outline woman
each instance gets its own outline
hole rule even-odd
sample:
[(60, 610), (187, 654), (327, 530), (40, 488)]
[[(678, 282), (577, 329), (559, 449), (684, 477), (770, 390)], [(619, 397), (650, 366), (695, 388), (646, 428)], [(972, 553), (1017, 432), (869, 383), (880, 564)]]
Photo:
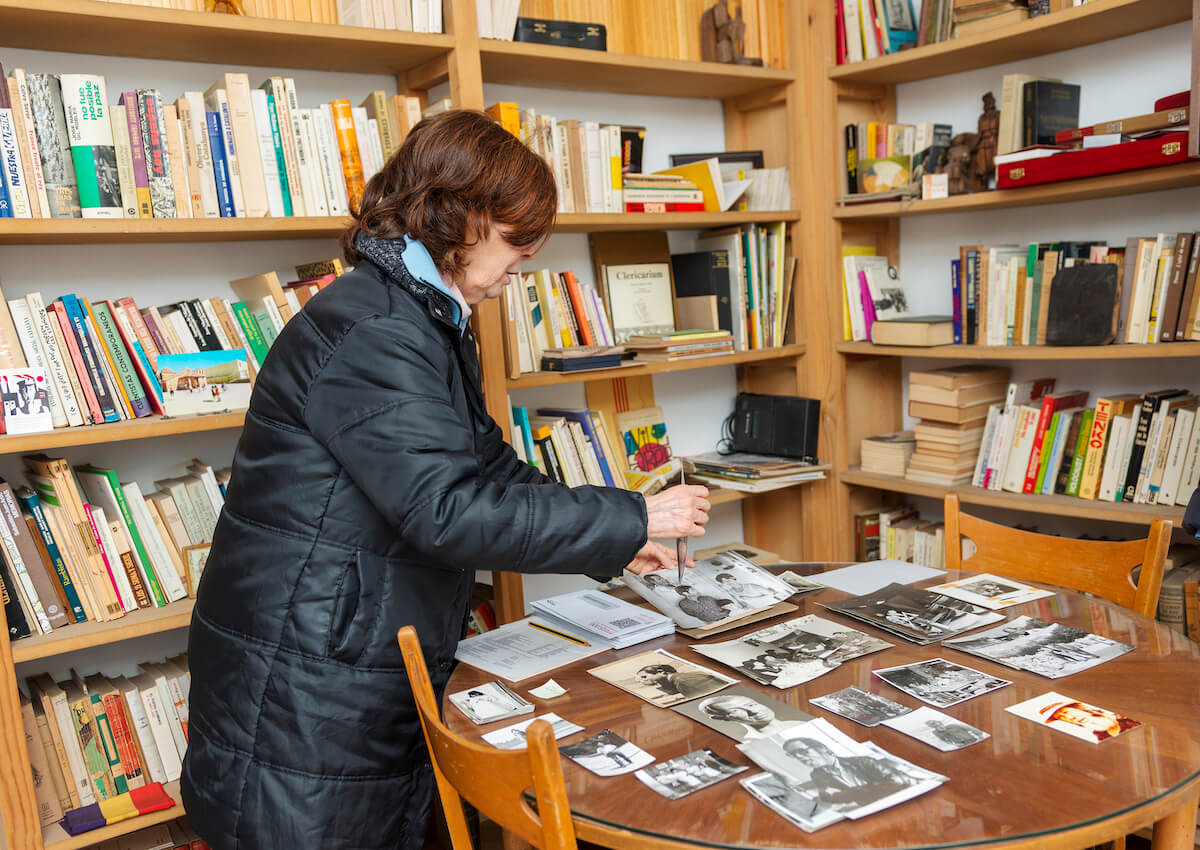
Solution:
[(544, 162), (479, 112), (452, 111), (420, 123), (365, 191), (361, 210), (342, 241), (346, 258), (357, 267), (311, 300), (280, 334), (258, 377), (193, 617), (189, 648), (192, 682), (183, 796), (192, 823), (215, 850), (267, 848), (417, 848), (422, 842), (434, 782), (394, 634), (405, 623), (416, 626), (436, 692), (444, 691), (467, 613), (476, 569), (616, 575), (674, 566), (673, 552), (649, 539), (702, 534), (708, 508), (703, 487), (676, 487), (650, 498), (617, 489), (560, 487), (518, 459), (485, 409), (474, 340), (466, 320), (475, 306), (502, 293), (508, 275), (533, 255), (549, 234), (557, 201), (553, 179)]

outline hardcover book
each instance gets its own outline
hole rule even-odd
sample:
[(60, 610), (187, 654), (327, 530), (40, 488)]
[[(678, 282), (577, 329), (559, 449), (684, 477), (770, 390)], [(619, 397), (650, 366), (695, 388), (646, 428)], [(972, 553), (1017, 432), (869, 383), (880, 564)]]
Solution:
[(1078, 127), (1080, 96), (1080, 85), (1047, 80), (1032, 80), (1023, 86), (1023, 110), (1022, 147), (1042, 144), (1054, 145), (1058, 132)]
[(104, 78), (98, 75), (62, 74), (60, 78), (67, 131), (78, 189), (82, 214), (86, 218), (123, 218), (121, 195), (111, 121), (108, 116), (108, 101)]
[(639, 263), (603, 266), (605, 299), (611, 316), (615, 343), (625, 343), (632, 335), (654, 335), (671, 333), (676, 330), (670, 265), (666, 263)]

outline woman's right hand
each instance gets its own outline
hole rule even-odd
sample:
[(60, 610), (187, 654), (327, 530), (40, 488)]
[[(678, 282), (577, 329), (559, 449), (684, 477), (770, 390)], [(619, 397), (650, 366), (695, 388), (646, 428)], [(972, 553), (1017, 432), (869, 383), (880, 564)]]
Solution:
[(645, 499), (647, 511), (647, 538), (675, 538), (687, 536), (702, 536), (711, 506), (707, 499), (708, 488), (696, 485), (678, 485), (662, 491)]

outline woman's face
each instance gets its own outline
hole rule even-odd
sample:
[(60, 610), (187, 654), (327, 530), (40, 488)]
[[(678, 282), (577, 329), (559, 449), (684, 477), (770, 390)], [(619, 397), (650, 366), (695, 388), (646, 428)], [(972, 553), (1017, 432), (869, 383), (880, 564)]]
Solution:
[(508, 275), (520, 272), (521, 263), (537, 254), (535, 248), (517, 248), (508, 243), (505, 238), (508, 230), (505, 226), (493, 226), (487, 238), (481, 239), (464, 249), (465, 267), (459, 278), (454, 280), (468, 304), (476, 305), (488, 298), (499, 298), (508, 282)]

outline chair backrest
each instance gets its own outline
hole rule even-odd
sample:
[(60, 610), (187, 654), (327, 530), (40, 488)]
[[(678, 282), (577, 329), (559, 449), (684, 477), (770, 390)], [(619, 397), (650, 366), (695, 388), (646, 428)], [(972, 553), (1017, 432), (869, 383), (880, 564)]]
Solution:
[[(451, 731), (442, 723), (416, 631), (408, 625), (398, 631), (398, 640), (430, 754), (454, 850), (471, 850), (472, 844), (462, 807), (463, 798), (503, 828), (542, 850), (576, 850), (577, 846), (559, 758), (551, 725), (537, 720), (527, 728), (527, 750), (500, 750), (470, 742)], [(537, 803), (536, 813), (528, 804), (523, 792), (532, 787)]]
[[(979, 573), (991, 573), (1019, 580), (1031, 580), (1091, 593), (1150, 617), (1155, 616), (1172, 526), (1171, 521), (1160, 519), (1153, 521), (1148, 538), (1120, 542), (1075, 540), (1013, 529), (960, 512), (960, 498), (955, 493), (945, 496), (946, 568), (963, 569), (962, 537), (970, 538), (978, 549), (966, 562), (965, 568)], [(1136, 585), (1130, 573), (1139, 564), (1141, 568)]]

